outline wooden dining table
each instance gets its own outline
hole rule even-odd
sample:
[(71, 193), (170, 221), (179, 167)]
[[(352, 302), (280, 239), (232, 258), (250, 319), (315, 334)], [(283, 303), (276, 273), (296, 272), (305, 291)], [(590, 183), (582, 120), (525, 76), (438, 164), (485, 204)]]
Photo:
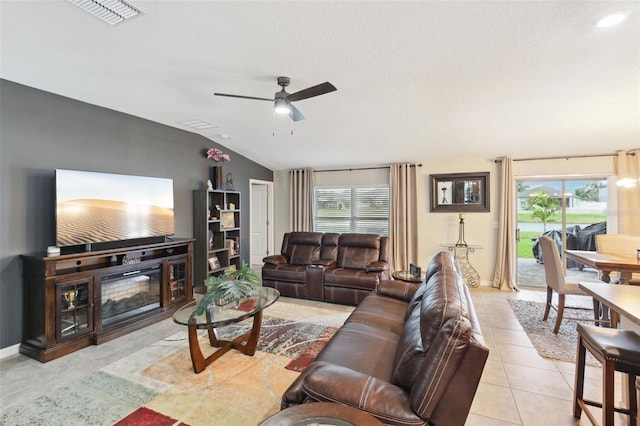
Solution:
[(617, 312), (620, 317), (620, 328), (631, 329), (640, 333), (640, 286), (630, 285), (615, 285), (604, 283), (581, 282), (577, 285), (581, 289), (604, 305)]
[(631, 277), (633, 273), (640, 273), (640, 261), (637, 257), (620, 255), (607, 253), (599, 253), (595, 251), (563, 250), (568, 260), (571, 259), (578, 263), (597, 269), (600, 273), (600, 279), (606, 283), (610, 283), (610, 273), (614, 272), (618, 273), (620, 280), (620, 284), (629, 284)]

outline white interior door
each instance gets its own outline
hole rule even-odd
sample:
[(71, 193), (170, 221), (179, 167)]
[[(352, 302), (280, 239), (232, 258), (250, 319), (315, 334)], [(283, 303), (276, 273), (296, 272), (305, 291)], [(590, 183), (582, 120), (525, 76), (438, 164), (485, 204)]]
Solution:
[(251, 181), (251, 217), (250, 230), (251, 234), (250, 238), (251, 248), (251, 265), (262, 265), (262, 258), (273, 253), (273, 232), (270, 218), (272, 209), (272, 195), (273, 182)]

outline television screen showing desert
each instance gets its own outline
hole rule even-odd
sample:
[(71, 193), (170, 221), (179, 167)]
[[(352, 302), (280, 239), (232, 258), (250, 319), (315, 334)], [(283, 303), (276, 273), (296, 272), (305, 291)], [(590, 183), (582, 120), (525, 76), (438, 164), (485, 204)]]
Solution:
[(57, 244), (62, 247), (73, 245), (170, 235), (174, 235), (173, 183), (171, 179), (157, 178), (63, 170), (57, 170), (56, 177), (57, 219)]

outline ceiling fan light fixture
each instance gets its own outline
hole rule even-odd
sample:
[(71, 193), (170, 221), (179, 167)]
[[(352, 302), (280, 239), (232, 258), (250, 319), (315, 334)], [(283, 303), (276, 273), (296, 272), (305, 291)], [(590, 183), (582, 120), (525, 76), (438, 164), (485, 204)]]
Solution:
[(279, 114), (287, 114), (291, 113), (291, 108), (288, 101), (285, 99), (279, 98), (281, 99), (276, 99), (274, 103), (274, 111)]
[(621, 12), (617, 12), (605, 16), (598, 20), (596, 24), (597, 28), (606, 28), (614, 26), (622, 22), (626, 18), (626, 14)]

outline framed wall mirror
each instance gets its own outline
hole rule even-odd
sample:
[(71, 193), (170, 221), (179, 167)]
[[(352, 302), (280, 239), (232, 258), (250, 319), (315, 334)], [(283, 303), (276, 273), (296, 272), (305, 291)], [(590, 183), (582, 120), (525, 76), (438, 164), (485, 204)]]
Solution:
[(430, 212), (490, 212), (489, 195), (489, 172), (473, 173), (435, 174), (430, 175), (430, 185), (431, 195)]

